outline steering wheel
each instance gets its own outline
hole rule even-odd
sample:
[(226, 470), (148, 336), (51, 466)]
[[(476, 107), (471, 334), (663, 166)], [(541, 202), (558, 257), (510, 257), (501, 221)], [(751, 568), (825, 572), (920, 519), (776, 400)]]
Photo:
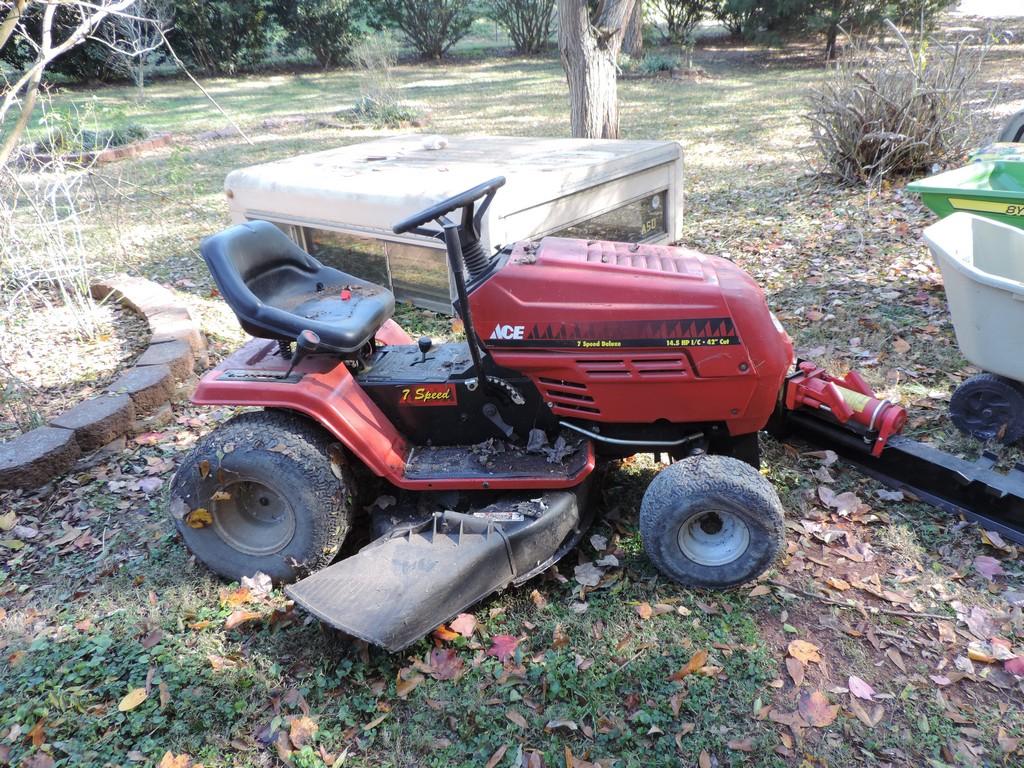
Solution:
[[(429, 222), (437, 221), (443, 225), (442, 219), (449, 213), (458, 209), (463, 209), (462, 226), (464, 240), (477, 240), (483, 215), (492, 201), (497, 190), (506, 183), (505, 177), (499, 176), (427, 208), (401, 221), (393, 226), (393, 233), (402, 234), (407, 232), (436, 237), (439, 232), (422, 227)], [(485, 200), (478, 206), (473, 205), (481, 198)]]

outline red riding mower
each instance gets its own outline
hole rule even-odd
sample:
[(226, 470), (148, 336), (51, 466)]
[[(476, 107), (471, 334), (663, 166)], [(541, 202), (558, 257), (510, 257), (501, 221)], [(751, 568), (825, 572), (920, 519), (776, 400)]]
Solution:
[[(318, 263), (270, 223), (251, 221), (204, 240), (201, 251), (221, 292), (253, 340), (205, 375), (192, 398), (198, 404), (260, 407), (236, 416), (200, 441), (180, 466), (171, 488), (170, 510), (188, 547), (208, 568), (230, 579), (265, 571), (311, 614), (352, 635), (397, 651), (497, 589), (531, 579), (573, 549), (593, 519), (587, 496), (595, 464), (641, 452), (669, 453), (677, 461), (661, 470), (642, 497), (640, 527), (645, 551), (663, 574), (685, 586), (722, 589), (755, 578), (771, 565), (783, 545), (783, 508), (758, 466), (758, 432), (770, 424), (833, 446), (867, 466), (893, 441), (905, 440), (891, 461), (920, 477), (936, 458), (910, 455), (920, 445), (896, 436), (905, 419), (904, 410), (878, 398), (855, 372), (839, 381), (808, 362), (794, 367), (792, 344), (753, 279), (729, 261), (674, 247), (551, 238), (514, 244), (489, 258), (478, 241), (482, 216), (505, 179), (496, 178), (412, 216), (393, 229), (444, 239), (466, 341), (436, 344), (426, 336), (415, 342), (391, 319), (395, 300), (388, 290)], [(366, 543), (358, 553), (331, 564), (349, 534)]]

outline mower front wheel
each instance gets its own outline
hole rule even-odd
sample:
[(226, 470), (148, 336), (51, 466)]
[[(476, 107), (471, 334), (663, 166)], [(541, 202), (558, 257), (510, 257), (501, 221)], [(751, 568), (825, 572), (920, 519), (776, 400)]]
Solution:
[(781, 552), (784, 539), (784, 513), (780, 500), (769, 482), (751, 465), (734, 458), (714, 455), (698, 455), (670, 464), (654, 478), (643, 497), (640, 515), (640, 529), (645, 551), (660, 571), (678, 583), (690, 587), (718, 589), (731, 587), (752, 580), (764, 572)]
[(232, 581), (263, 571), (276, 583), (288, 583), (331, 562), (337, 553), (351, 524), (350, 476), (338, 443), (322, 428), (301, 416), (281, 411), (253, 411), (235, 417), (201, 439), (178, 468), (171, 485), (170, 512), (189, 550), (211, 570)]

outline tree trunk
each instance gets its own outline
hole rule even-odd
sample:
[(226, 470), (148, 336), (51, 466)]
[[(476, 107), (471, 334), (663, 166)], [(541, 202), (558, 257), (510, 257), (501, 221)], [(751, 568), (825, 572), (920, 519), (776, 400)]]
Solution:
[(635, 0), (632, 12), (629, 18), (629, 22), (626, 28), (622, 46), (622, 51), (634, 59), (640, 59), (643, 55), (643, 0)]
[(827, 37), (825, 53), (825, 57), (827, 61), (833, 61), (837, 55), (837, 45), (838, 25), (832, 22), (827, 29)]
[(632, 10), (633, 0), (602, 0), (597, 9), (596, 18), (592, 19), (587, 0), (558, 0), (559, 18), (559, 49), (569, 88), (572, 136), (582, 138), (618, 138), (618, 116), (616, 70), (616, 60), (621, 46), (627, 19)]

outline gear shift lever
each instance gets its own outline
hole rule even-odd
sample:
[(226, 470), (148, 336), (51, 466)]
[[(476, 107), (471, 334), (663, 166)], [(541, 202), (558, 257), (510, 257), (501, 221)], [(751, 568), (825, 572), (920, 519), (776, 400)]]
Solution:
[(296, 339), (296, 349), (292, 356), (290, 366), (283, 378), (287, 379), (293, 371), (308, 355), (317, 351), (320, 345), (320, 337), (314, 331), (306, 329), (300, 332)]
[(420, 336), (417, 342), (418, 347), (421, 353), (422, 357), (420, 362), (425, 362), (427, 359), (427, 354), (432, 347), (433, 342), (431, 338), (427, 336)]

